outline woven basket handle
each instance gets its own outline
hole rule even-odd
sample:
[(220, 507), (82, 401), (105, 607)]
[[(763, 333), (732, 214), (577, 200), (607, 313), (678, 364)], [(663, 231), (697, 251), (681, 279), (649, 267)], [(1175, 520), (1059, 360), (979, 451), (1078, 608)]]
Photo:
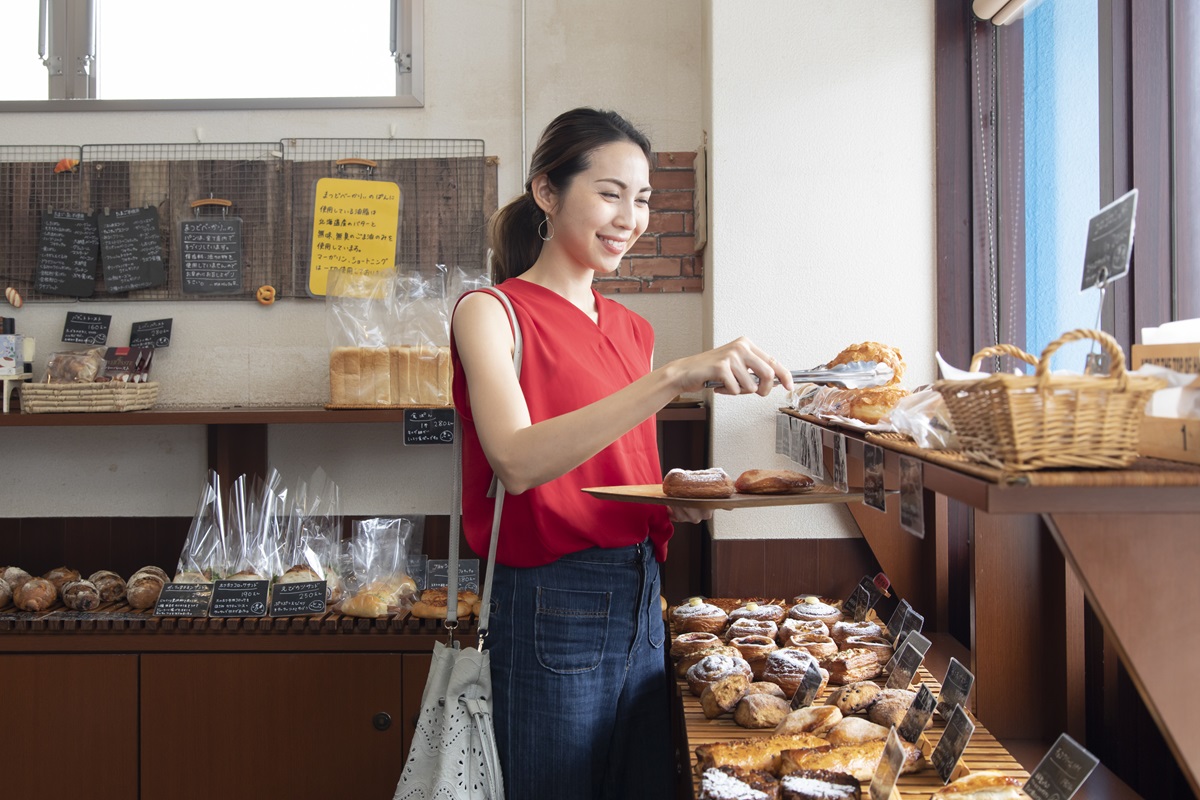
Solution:
[(969, 372), (977, 372), (982, 364), (983, 359), (994, 356), (1007, 355), (1020, 359), (1031, 365), (1037, 365), (1038, 361), (1035, 357), (1013, 345), (1007, 344), (998, 344), (979, 351), (973, 357), (969, 368)]
[(1050, 357), (1065, 343), (1086, 339), (1092, 339), (1100, 343), (1111, 357), (1111, 368), (1110, 377), (1117, 379), (1117, 391), (1125, 391), (1127, 380), (1124, 353), (1119, 343), (1110, 335), (1102, 331), (1091, 329), (1077, 329), (1063, 334), (1045, 348), (1037, 364), (1036, 375), (1039, 380), (1039, 389), (1047, 389), (1050, 376)]

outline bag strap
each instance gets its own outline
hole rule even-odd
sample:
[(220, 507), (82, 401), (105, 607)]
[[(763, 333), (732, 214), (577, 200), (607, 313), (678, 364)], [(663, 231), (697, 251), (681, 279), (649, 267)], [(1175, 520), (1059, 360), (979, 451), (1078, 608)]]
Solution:
[[(452, 634), (457, 627), (458, 571), (462, 504), (462, 454), (461, 419), (456, 410), (454, 418), (453, 475), (449, 539), (448, 592), (447, 613), (445, 626)], [(489, 495), (495, 497), (493, 520), (483, 589), (480, 600), (479, 627), (479, 649), (481, 650), (487, 633), (492, 583), (505, 490), (501, 482), (494, 475)], [(523, 350), (523, 341), (518, 319), (508, 297), (495, 286), (483, 290), (494, 295), (504, 306), (512, 327), (514, 340), (513, 358), (515, 374), (520, 379)]]

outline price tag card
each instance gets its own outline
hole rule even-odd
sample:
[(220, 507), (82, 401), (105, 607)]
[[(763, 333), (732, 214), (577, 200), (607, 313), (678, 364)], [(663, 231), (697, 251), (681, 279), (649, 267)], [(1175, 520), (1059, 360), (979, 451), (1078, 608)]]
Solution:
[(923, 510), (924, 501), (922, 464), (919, 460), (901, 455), (899, 459), (900, 475), (900, 521), (903, 529), (922, 539), (925, 537), (925, 528)]
[(911, 604), (906, 600), (902, 600), (897, 607), (889, 619), (886, 626), (890, 636), (894, 642), (898, 636), (900, 625), (901, 627), (907, 614), (911, 609)]
[(885, 688), (908, 689), (925, 657), (911, 642), (905, 644), (895, 655), (895, 664), (890, 672)]
[(801, 433), (803, 422), (799, 418), (793, 417), (788, 417), (788, 457), (794, 462), (799, 464), (801, 456), (802, 440)]
[(805, 420), (795, 420), (797, 429), (795, 434), (796, 438), (793, 444), (795, 452), (795, 460), (804, 473), (812, 475), (812, 465), (813, 461), (811, 449), (811, 440), (809, 433), (812, 425)]
[(1023, 789), (1033, 800), (1069, 800), (1085, 782), (1100, 761), (1064, 732), (1031, 774)]
[(930, 640), (917, 631), (910, 631), (904, 637), (895, 644), (893, 656), (885, 667), (885, 672), (890, 672), (895, 666), (897, 662), (897, 656), (902, 649), (907, 645), (911, 645), (923, 656), (927, 654), (931, 644)]
[(872, 580), (873, 585), (875, 586), (880, 596), (890, 597), (889, 589), (890, 587), (890, 580), (884, 572), (879, 572)]
[(217, 580), (213, 586), (213, 596), (209, 616), (214, 617), (266, 617), (268, 596), (269, 580)]
[(791, 708), (795, 710), (810, 706), (818, 694), (822, 681), (822, 677), (816, 663), (810, 660), (801, 682), (791, 700)]
[(74, 343), (92, 345), (106, 345), (112, 315), (95, 314), (78, 312), (67, 312), (63, 333), (61, 341), (68, 343)]
[(454, 440), (454, 408), (440, 409), (408, 409), (404, 411), (403, 432), (405, 445), (452, 444)]
[(779, 455), (790, 456), (790, 450), (788, 442), (788, 438), (790, 429), (789, 420), (793, 418), (781, 413), (776, 416), (775, 437), (775, 453)]
[(1081, 291), (1106, 284), (1128, 273), (1134, 234), (1138, 189), (1133, 189), (1106, 206), (1094, 215), (1089, 222)]
[(833, 470), (832, 481), (842, 493), (849, 492), (846, 456), (846, 442), (845, 435), (836, 431), (833, 435)]
[(875, 444), (864, 443), (864, 471), (863, 476), (864, 498), (864, 504), (880, 511), (886, 511), (886, 495), (884, 483), (884, 457), (883, 448)]
[(938, 699), (936, 710), (943, 719), (948, 718), (956, 704), (968, 708), (968, 697), (974, 682), (974, 675), (968, 668), (952, 656), (950, 660), (946, 675), (942, 683), (942, 689)]
[(810, 423), (808, 429), (810, 440), (810, 452), (812, 453), (813, 461), (811, 472), (812, 476), (818, 480), (826, 480), (826, 475), (823, 457), (823, 452), (822, 429), (818, 426)]
[(956, 766), (973, 734), (975, 725), (960, 706), (956, 706), (947, 723), (941, 738), (930, 756), (930, 760), (945, 785), (950, 782)]
[(170, 343), (173, 318), (135, 322), (132, 325), (129, 347), (167, 348)]
[(167, 617), (205, 617), (209, 615), (209, 609), (213, 594), (213, 583), (171, 583), (164, 586), (155, 605), (154, 616)]
[(328, 585), (326, 581), (309, 581), (282, 584), (278, 583), (271, 587), (269, 614), (273, 617), (290, 617), (325, 613)]
[(928, 724), (933, 713), (936, 701), (932, 693), (923, 682), (916, 695), (898, 729), (899, 736), (910, 743), (916, 743)]
[(870, 607), (870, 593), (860, 583), (843, 603), (843, 616), (850, 616), (857, 622), (861, 622), (865, 620)]
[(882, 755), (877, 765), (869, 786), (869, 794), (870, 800), (889, 800), (899, 777), (904, 758), (904, 751), (894, 726), (889, 733)]
[(903, 621), (896, 632), (896, 636), (894, 640), (894, 644), (897, 648), (903, 643), (906, 636), (913, 631), (920, 633), (923, 629), (924, 617), (913, 609), (909, 608)]
[[(458, 585), (459, 591), (479, 591), (479, 559), (460, 559)], [(449, 559), (428, 559), (426, 567), (426, 588), (443, 588), (448, 587), (449, 583), (448, 573)]]

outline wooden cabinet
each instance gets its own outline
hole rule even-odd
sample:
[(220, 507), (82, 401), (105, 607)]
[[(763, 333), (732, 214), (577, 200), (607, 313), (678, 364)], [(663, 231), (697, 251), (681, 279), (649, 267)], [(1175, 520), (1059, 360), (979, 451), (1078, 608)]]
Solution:
[(0, 696), (3, 700), (8, 755), (2, 772), (5, 797), (45, 797), (62, 793), (57, 787), (68, 787), (68, 794), (78, 790), (97, 800), (123, 800), (138, 796), (138, 658), (133, 655), (5, 655), (0, 660)]

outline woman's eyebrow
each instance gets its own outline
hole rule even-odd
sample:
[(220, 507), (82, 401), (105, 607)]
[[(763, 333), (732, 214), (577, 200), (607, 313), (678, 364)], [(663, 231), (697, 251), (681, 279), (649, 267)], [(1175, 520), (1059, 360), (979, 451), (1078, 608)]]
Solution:
[[(594, 182), (610, 182), (617, 185), (620, 189), (627, 189), (628, 185), (624, 182), (615, 178), (600, 178)], [(652, 187), (646, 186), (639, 190), (638, 193), (652, 191)]]

